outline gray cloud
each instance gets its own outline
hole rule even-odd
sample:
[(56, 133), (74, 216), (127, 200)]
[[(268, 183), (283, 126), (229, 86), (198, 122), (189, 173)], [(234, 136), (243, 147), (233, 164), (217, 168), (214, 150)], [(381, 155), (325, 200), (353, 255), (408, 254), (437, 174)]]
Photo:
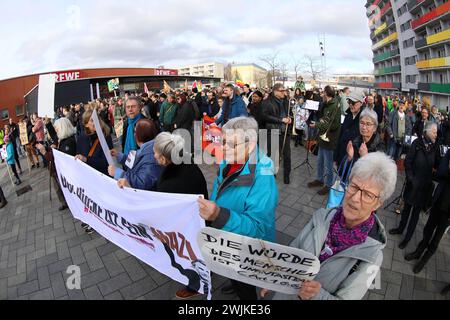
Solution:
[(65, 6), (61, 5), (54, 11), (46, 5), (47, 17), (36, 4), (27, 2), (27, 6), (31, 6), (36, 17), (31, 17), (28, 23), (38, 20), (40, 15), (47, 23), (20, 34), (21, 44), (14, 56), (18, 74), (35, 68), (41, 71), (48, 66), (63, 68), (145, 66), (186, 64), (214, 60), (261, 63), (257, 58), (268, 52), (279, 51), (288, 59), (292, 55), (300, 56), (305, 54), (318, 55), (317, 34), (323, 32), (327, 33), (327, 54), (331, 60), (348, 65), (365, 63), (370, 66), (371, 55), (369, 33), (363, 2), (331, 0), (317, 5), (317, 1), (304, 1), (296, 0), (275, 2), (266, 0), (256, 2), (250, 1), (230, 0), (226, 2), (195, 0), (142, 1), (138, 0), (124, 6), (123, 2), (100, 0), (80, 6), (80, 30), (73, 30), (64, 25)]

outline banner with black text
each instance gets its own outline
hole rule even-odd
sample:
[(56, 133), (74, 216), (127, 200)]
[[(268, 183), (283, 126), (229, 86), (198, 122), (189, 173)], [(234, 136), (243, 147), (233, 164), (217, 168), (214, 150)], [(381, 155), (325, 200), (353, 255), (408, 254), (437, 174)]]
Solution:
[(199, 210), (197, 202), (198, 196), (160, 193), (136, 190), (127, 188), (121, 189), (117, 186), (117, 182), (72, 157), (54, 150), (54, 155), (59, 181), (68, 205), (74, 217), (88, 224), (104, 237), (126, 251), (172, 279), (210, 297), (211, 283), (210, 272), (202, 259), (201, 252), (197, 244), (197, 236), (200, 230), (205, 227), (205, 222), (199, 217)]

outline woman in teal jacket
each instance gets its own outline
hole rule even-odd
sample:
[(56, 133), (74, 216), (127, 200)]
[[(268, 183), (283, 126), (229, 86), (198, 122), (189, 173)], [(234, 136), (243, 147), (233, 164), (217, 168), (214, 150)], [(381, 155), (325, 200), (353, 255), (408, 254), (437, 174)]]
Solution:
[[(211, 222), (211, 226), (218, 229), (258, 239), (275, 242), (275, 212), (278, 201), (278, 190), (274, 175), (274, 165), (270, 158), (260, 152), (257, 146), (257, 139), (258, 125), (253, 118), (240, 117), (231, 120), (223, 127), (224, 139), (224, 151), (225, 159), (221, 165), (214, 186), (211, 201), (199, 199), (200, 215), (207, 221)], [(242, 300), (257, 300), (257, 295), (254, 286), (241, 283), (237, 281), (231, 280), (234, 290)], [(246, 132), (247, 136), (242, 133)]]

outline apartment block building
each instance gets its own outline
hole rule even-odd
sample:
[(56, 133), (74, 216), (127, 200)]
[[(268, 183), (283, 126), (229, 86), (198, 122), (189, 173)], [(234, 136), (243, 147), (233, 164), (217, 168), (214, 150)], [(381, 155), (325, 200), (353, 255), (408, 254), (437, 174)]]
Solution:
[(444, 110), (450, 103), (450, 2), (446, 0), (368, 0), (366, 4), (367, 12), (371, 34), (374, 67), (375, 83), (374, 87), (383, 94), (399, 94), (421, 96), (429, 96), (432, 102)]

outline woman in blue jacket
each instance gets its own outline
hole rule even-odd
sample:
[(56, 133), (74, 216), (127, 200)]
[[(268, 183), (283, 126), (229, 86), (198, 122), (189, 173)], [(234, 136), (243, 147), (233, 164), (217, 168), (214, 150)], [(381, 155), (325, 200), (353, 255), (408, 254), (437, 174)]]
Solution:
[[(275, 241), (275, 212), (278, 201), (278, 190), (274, 175), (274, 165), (271, 159), (260, 153), (257, 144), (257, 138), (258, 126), (256, 120), (252, 118), (239, 117), (231, 120), (223, 127), (224, 141), (223, 139), (225, 160), (221, 164), (210, 201), (199, 198), (200, 216), (210, 222), (212, 227), (241, 235), (273, 242)], [(233, 288), (241, 300), (257, 300), (256, 288), (250, 285), (231, 280)]]
[(112, 155), (117, 157), (119, 163), (130, 169), (126, 171), (109, 165), (108, 171), (110, 176), (114, 177), (115, 180), (118, 180), (118, 184), (119, 188), (128, 187), (141, 190), (152, 190), (155, 185), (162, 170), (161, 166), (156, 162), (153, 149), (154, 143), (154, 139), (158, 133), (155, 125), (153, 121), (146, 119), (140, 119), (135, 126), (135, 139), (138, 146), (140, 149), (135, 153), (130, 153), (128, 157), (130, 161), (127, 161), (127, 157), (123, 154), (113, 150)]

